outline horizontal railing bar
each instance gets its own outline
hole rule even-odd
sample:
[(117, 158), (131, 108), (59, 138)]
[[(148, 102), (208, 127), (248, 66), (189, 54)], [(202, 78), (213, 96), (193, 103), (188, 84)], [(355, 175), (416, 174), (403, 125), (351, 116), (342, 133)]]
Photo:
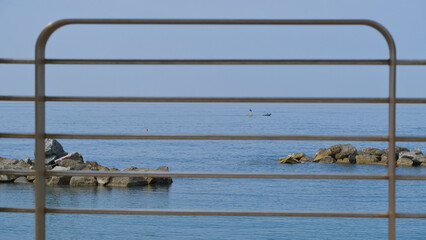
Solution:
[[(45, 138), (72, 139), (107, 139), (146, 140), (297, 140), (295, 141), (304, 140), (310, 140), (319, 141), (324, 140), (357, 141), (388, 141), (388, 136), (356, 136), (334, 135), (189, 135), (181, 134), (183, 135), (159, 134), (152, 135), (120, 134), (76, 134), (54, 133), (45, 133)], [(396, 141), (401, 142), (426, 142), (426, 136), (396, 136)], [(0, 138), (34, 138), (34, 133), (0, 133)]]
[[(274, 98), (252, 97), (106, 97), (74, 96), (46, 96), (44, 101), (73, 102), (218, 102), (222, 103), (227, 102), (239, 103), (252, 102), (275, 103), (387, 103), (389, 102), (388, 98), (320, 98), (322, 97), (314, 98), (286, 98), (278, 97)], [(0, 96), (0, 101), (33, 101), (36, 99), (32, 96)], [(400, 98), (396, 99), (396, 103), (426, 103), (426, 98)]]
[(188, 172), (161, 172), (127, 171), (46, 171), (46, 176), (87, 176), (106, 177), (104, 176), (113, 177), (162, 177), (185, 178), (251, 178), (274, 179), (356, 179), (379, 180), (389, 179), (387, 174), (323, 174), (319, 173), (313, 174), (274, 173), (210, 173)]
[(388, 141), (388, 136), (355, 136), (333, 135), (218, 135), (189, 135), (180, 134), (182, 135), (159, 134), (145, 134), (141, 135), (135, 134), (72, 134), (50, 133), (45, 133), (45, 138), (70, 139), (125, 139), (130, 140), (130, 139), (163, 140), (233, 140), (329, 140), (352, 141)]
[(426, 218), (426, 213), (396, 213), (396, 218)]
[(340, 59), (335, 60), (333, 59), (314, 59), (310, 60), (306, 59), (47, 59), (44, 61), (48, 64), (80, 64), (78, 65), (89, 64), (130, 65), (134, 64), (143, 65), (389, 65), (389, 60), (374, 60), (364, 59), (360, 60)]
[(33, 96), (0, 96), (0, 101), (35, 101), (35, 97)]
[(0, 138), (34, 138), (35, 136), (35, 134), (33, 133), (0, 133)]
[[(236, 216), (281, 217), (349, 217), (372, 218), (386, 218), (388, 217), (386, 212), (368, 212), (364, 213), (336, 212), (295, 212), (271, 211), (273, 212), (265, 211), (214, 211), (180, 210), (161, 210), (139, 209), (83, 209), (61, 208), (47, 208), (45, 212), (50, 213), (75, 214), (111, 214), (134, 215), (170, 215), (193, 216)], [(0, 212), (29, 213), (33, 213), (35, 212), (34, 208), (14, 207), (0, 207)], [(426, 218), (426, 213), (396, 213), (396, 218)]]
[(24, 176), (35, 176), (35, 171), (33, 170), (29, 170), (11, 169), (0, 169), (0, 175), (7, 175)]
[[(75, 176), (118, 177), (164, 177), (187, 178), (253, 178), (276, 179), (355, 179), (378, 180), (386, 179), (388, 178), (387, 174), (327, 174), (323, 173), (311, 174), (305, 174), (301, 173), (297, 174), (285, 173), (210, 173), (188, 172), (149, 172), (127, 171), (46, 171), (46, 176)], [(35, 170), (0, 169), (0, 175), (10, 175), (31, 176), (35, 176)], [(396, 180), (426, 180), (426, 175), (396, 175)]]
[(0, 58), (0, 64), (35, 64), (35, 60), (33, 59), (25, 59), (9, 58)]
[(426, 175), (407, 175), (403, 174), (405, 175), (397, 175), (395, 176), (396, 180), (426, 180)]
[(302, 212), (280, 211), (235, 211), (227, 210), (223, 211), (191, 210), (169, 210), (137, 209), (83, 209), (61, 208), (46, 208), (46, 213), (54, 213), (77, 214), (111, 214), (134, 215), (166, 215), (189, 216), (242, 216), (265, 217), (348, 217), (371, 218), (385, 218), (389, 215), (385, 212), (373, 212), (369, 213), (349, 212)]
[[(245, 63), (248, 64), (261, 64), (254, 61), (272, 61), (276, 62), (268, 64), (309, 64), (302, 61), (308, 61), (315, 62), (311, 64), (354, 65), (354, 64), (371, 65), (388, 65), (390, 60), (384, 59), (352, 59), (354, 60), (346, 59), (337, 60), (331, 59), (314, 59), (310, 60), (298, 59), (267, 59), (263, 60), (245, 59), (225, 59), (221, 60), (217, 59), (194, 59), (190, 60), (180, 59), (46, 59), (44, 63), (57, 64), (110, 64), (119, 60), (119, 64), (159, 64), (158, 61), (171, 61), (169, 62), (184, 61), (179, 64), (193, 64), (192, 62), (198, 62), (194, 64), (207, 64), (201, 62), (208, 61), (214, 62), (223, 61), (231, 61), (236, 62), (247, 61), (253, 63)], [(0, 58), (0, 64), (35, 64), (35, 60), (33, 59)], [(397, 60), (395, 65), (426, 65), (426, 60)], [(89, 63), (86, 61), (97, 61), (97, 63)], [(170, 64), (178, 64), (176, 63), (167, 63)], [(144, 63), (137, 63), (142, 61)], [(126, 60), (129, 63), (125, 63)], [(166, 64), (165, 62), (160, 64)]]
[(33, 213), (35, 212), (34, 208), (15, 207), (0, 207), (0, 212), (7, 212), (24, 213)]
[[(57, 96), (47, 96), (46, 101), (78, 102), (218, 102), (222, 103), (227, 102), (239, 103), (252, 102), (275, 103), (348, 103), (388, 103), (388, 98), (286, 98), (278, 97), (274, 98), (268, 97), (269, 98), (257, 97), (85, 97), (83, 96), (79, 97)], [(426, 99), (423, 100), (426, 104)]]
[(421, 59), (411, 60), (403, 59), (405, 60), (400, 59), (402, 60), (396, 60), (396, 65), (426, 65), (426, 59)]
[(395, 138), (397, 142), (425, 142), (426, 140), (426, 136), (396, 136)]

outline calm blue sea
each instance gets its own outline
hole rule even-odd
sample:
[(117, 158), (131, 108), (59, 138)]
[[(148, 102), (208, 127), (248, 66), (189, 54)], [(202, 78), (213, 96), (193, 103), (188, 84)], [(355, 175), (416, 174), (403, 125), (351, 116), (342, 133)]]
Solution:
[[(295, 104), (203, 103), (48, 103), (46, 116), (48, 133), (118, 133), (141, 134), (291, 134), (387, 135), (387, 104)], [(47, 207), (106, 208), (190, 209), (201, 210), (356, 211), (386, 212), (387, 208), (387, 182), (380, 180), (290, 180), (246, 179), (198, 179), (176, 178), (171, 186), (130, 188), (86, 187), (77, 188), (47, 187)], [(172, 216), (80, 215), (64, 214), (47, 214), (47, 239), (387, 239), (387, 219), (371, 218), (222, 217)], [(319, 173), (387, 173), (386, 166), (324, 164), (310, 163), (290, 165), (278, 164), (278, 158), (294, 152), (303, 152), (312, 157), (317, 149), (342, 142), (320, 141), (282, 141), (124, 140), (77, 140), (59, 139), (66, 152), (80, 152), (86, 160), (93, 160), (107, 167), (124, 168), (130, 166), (153, 168), (166, 164), (171, 171), (202, 172)], [(32, 103), (20, 102), (0, 102), (0, 132), (34, 132), (34, 107)], [(426, 181), (397, 181), (397, 212), (426, 212)], [(397, 135), (426, 136), (426, 105), (406, 105), (397, 106)], [(0, 239), (34, 239), (34, 215), (22, 213), (0, 213)], [(32, 185), (0, 184), (0, 207), (34, 207), (34, 190)], [(18, 158), (33, 157), (34, 141), (29, 139), (0, 139), (0, 156)], [(397, 239), (426, 239), (426, 219), (397, 219)], [(426, 167), (397, 167), (397, 174), (426, 174)], [(359, 149), (368, 146), (386, 148), (386, 143), (376, 142), (350, 142)], [(426, 143), (401, 143), (396, 144), (411, 149), (417, 146), (426, 153)], [(248, 109), (253, 109), (253, 116), (248, 116)], [(271, 117), (263, 117), (263, 113), (272, 113)]]

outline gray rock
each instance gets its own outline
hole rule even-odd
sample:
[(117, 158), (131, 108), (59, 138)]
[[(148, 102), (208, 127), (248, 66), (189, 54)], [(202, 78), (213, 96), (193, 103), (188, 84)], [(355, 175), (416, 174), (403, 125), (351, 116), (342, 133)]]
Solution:
[(423, 154), (418, 157), (418, 161), (421, 163), (426, 163), (426, 155)]
[(332, 153), (329, 149), (321, 148), (315, 153), (314, 157), (314, 161), (317, 162), (324, 158), (329, 157)]
[[(173, 183), (173, 181), (171, 177), (160, 177), (158, 178), (153, 178), (150, 184), (169, 184)], [(159, 166), (156, 170), (156, 171), (165, 172), (169, 172), (169, 168), (166, 166)]]
[(71, 167), (75, 165), (84, 163), (82, 155), (77, 152), (72, 152), (74, 153), (68, 154), (56, 160), (55, 161), (56, 164), (60, 166), (67, 167)]
[[(146, 178), (148, 184), (152, 185), (153, 184), (170, 184), (174, 181), (171, 180), (173, 179), (169, 177), (145, 177), (145, 180)], [(138, 168), (133, 171), (137, 171), (152, 172), (158, 171), (161, 172), (168, 172), (169, 170), (167, 166), (161, 166), (156, 169), (142, 168)]]
[[(51, 186), (58, 185), (68, 185), (70, 184), (71, 176), (53, 176), (47, 181), (47, 185)], [(53, 168), (52, 171), (66, 171), (70, 170), (70, 167), (57, 166)]]
[(422, 155), (423, 154), (421, 150), (419, 148), (415, 148), (410, 151), (413, 152), (418, 155)]
[(320, 163), (335, 163), (336, 161), (336, 159), (330, 156), (328, 156), (319, 160)]
[(51, 139), (47, 138), (49, 139), (45, 139), (45, 154), (46, 158), (45, 163), (48, 164), (53, 164), (55, 160), (64, 156), (67, 155), (67, 152), (65, 152), (61, 144), (55, 139)]
[(376, 155), (362, 154), (360, 155), (356, 155), (356, 163), (359, 164), (374, 164), (376, 165), (381, 163), (381, 158), (378, 156)]
[[(143, 186), (148, 185), (148, 182), (145, 177), (112, 177), (107, 185), (107, 186), (122, 187), (128, 187)], [(133, 167), (129, 167), (122, 170), (124, 171), (134, 171), (138, 169), (138, 168), (131, 166)]]
[(413, 160), (408, 158), (399, 158), (396, 162), (397, 166), (413, 166)]
[(13, 166), (25, 169), (30, 169), (31, 165), (32, 164), (29, 164), (23, 160), (19, 159), (12, 159), (0, 157), (0, 166)]
[(298, 152), (300, 153), (293, 153), (289, 155), (287, 155), (295, 159), (299, 160), (304, 157), (306, 156), (306, 154), (302, 152)]
[(21, 176), (17, 178), (14, 180), (14, 183), (24, 184), (28, 184), (30, 183), (25, 176)]
[(314, 160), (314, 158), (313, 157), (305, 156), (306, 157), (302, 157), (300, 160), (300, 162), (313, 162)]
[[(103, 186), (108, 184), (110, 181), (111, 177), (96, 177), (96, 179), (98, 183), (98, 185), (99, 185)], [(100, 165), (99, 164), (97, 168), (99, 172), (100, 171), (108, 171), (110, 170), (106, 167)]]
[(79, 164), (74, 165), (70, 167), (70, 170), (82, 170), (87, 169), (86, 166), (87, 165), (83, 163), (79, 163)]
[[(14, 175), (0, 175), (0, 183), (5, 182), (12, 182), (20, 176)], [(11, 165), (0, 165), (0, 170), (27, 170), (27, 169), (22, 167)]]
[(286, 164), (291, 164), (300, 163), (300, 161), (296, 159), (291, 156), (285, 156), (287, 157), (283, 157), (279, 159), (279, 163)]
[(332, 151), (333, 146), (328, 149), (334, 153), (335, 153), (334, 157), (332, 154), (331, 156), (337, 159), (341, 159), (349, 157), (349, 155), (355, 155), (357, 151), (355, 147), (351, 144), (341, 144), (337, 145), (334, 145), (334, 149)]
[(350, 163), (349, 158), (345, 158), (343, 159), (337, 159), (336, 162), (337, 163), (349, 164)]
[(362, 155), (363, 154), (375, 155), (380, 156), (384, 154), (384, 150), (370, 147), (368, 147), (358, 150), (358, 154)]
[(23, 161), (28, 164), (31, 165), (33, 165), (34, 164), (32, 160), (28, 157), (25, 157), (25, 159)]
[(414, 152), (409, 152), (403, 151), (405, 152), (400, 152), (399, 154), (399, 158), (407, 158), (411, 160), (415, 159), (417, 156), (418, 155)]
[(73, 176), (70, 181), (69, 184), (69, 185), (74, 187), (87, 186), (95, 186), (97, 185), (97, 181), (95, 177), (77, 176)]
[(143, 186), (148, 185), (148, 184), (147, 180), (143, 177), (112, 177), (107, 185), (107, 186), (122, 187), (126, 187)]

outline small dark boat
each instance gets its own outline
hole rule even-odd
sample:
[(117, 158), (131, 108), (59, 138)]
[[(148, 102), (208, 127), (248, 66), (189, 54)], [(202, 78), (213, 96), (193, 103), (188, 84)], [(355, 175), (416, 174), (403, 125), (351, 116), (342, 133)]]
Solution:
[(271, 116), (271, 113), (265, 113), (267, 114), (263, 114), (262, 116)]

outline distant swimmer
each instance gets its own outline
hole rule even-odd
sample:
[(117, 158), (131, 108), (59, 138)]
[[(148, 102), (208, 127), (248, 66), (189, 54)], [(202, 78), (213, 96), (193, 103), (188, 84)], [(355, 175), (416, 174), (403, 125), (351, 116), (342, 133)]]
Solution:
[(251, 116), (252, 116), (252, 109), (249, 109), (249, 111), (248, 115)]

